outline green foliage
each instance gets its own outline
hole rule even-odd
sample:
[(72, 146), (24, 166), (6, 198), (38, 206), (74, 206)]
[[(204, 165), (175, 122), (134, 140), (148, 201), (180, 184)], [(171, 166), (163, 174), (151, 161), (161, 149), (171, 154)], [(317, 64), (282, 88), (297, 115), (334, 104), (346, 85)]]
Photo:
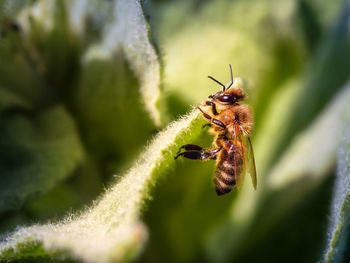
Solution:
[[(74, 256), (84, 260), (97, 262), (124, 261), (135, 257), (143, 246), (147, 236), (147, 231), (145, 227), (139, 220), (140, 212), (145, 200), (149, 198), (150, 188), (158, 178), (166, 172), (175, 162), (173, 157), (177, 150), (176, 145), (183, 143), (189, 129), (200, 129), (202, 123), (197, 121), (197, 113), (193, 113), (187, 117), (170, 125), (167, 129), (156, 136), (145, 152), (133, 167), (91, 207), (78, 216), (71, 215), (62, 222), (21, 228), (1, 244), (1, 258), (16, 259), (31, 257), (36, 253), (46, 255), (43, 251), (43, 247), (51, 254), (68, 250)], [(43, 246), (38, 245), (39, 241)]]
[(55, 107), (37, 116), (26, 116), (15, 111), (7, 112), (6, 116), (1, 121), (1, 127), (0, 131), (2, 139), (0, 145), (1, 150), (0, 157), (1, 180), (0, 195), (0, 214), (16, 208), (24, 203), (27, 199), (47, 191), (71, 173), (75, 167), (82, 159), (82, 147), (79, 139), (77, 135), (77, 131), (72, 120), (66, 111), (61, 107)]
[[(0, 228), (3, 235), (0, 245), (0, 261), (41, 262), (127, 262), (132, 261), (153, 262), (345, 262), (349, 256), (349, 144), (350, 100), (349, 5), (347, 1), (322, 1), (305, 0), (284, 2), (263, 0), (209, 1), (128, 1), (124, 0), (104, 1), (9, 1), (0, 1)], [(201, 127), (205, 122), (196, 110), (189, 111), (221, 87), (205, 77), (209, 74), (225, 84), (229, 81), (228, 64), (232, 64), (234, 75), (243, 78), (244, 89), (249, 95), (247, 102), (255, 112), (255, 126), (252, 136), (258, 175), (258, 187), (256, 192), (248, 179), (240, 191), (217, 197), (213, 188), (214, 163), (173, 158), (180, 146), (191, 142), (209, 148), (213, 138)]]
[[(350, 202), (349, 179), (350, 172), (349, 159), (349, 145), (350, 147), (349, 133), (345, 133), (341, 143), (342, 143), (338, 153), (337, 176), (335, 183), (332, 205), (332, 215), (328, 235), (329, 237), (328, 244), (324, 258), (324, 262), (339, 262), (343, 260), (343, 254), (346, 252), (349, 232), (350, 206), (349, 207)], [(348, 124), (344, 127), (348, 130)]]

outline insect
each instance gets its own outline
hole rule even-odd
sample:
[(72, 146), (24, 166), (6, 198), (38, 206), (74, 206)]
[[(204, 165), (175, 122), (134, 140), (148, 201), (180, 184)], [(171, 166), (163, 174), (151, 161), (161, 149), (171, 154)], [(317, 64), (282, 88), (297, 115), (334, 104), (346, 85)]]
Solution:
[[(223, 87), (223, 90), (209, 96), (207, 102), (196, 107), (201, 111), (204, 118), (211, 122), (204, 125), (210, 127), (209, 132), (215, 135), (214, 147), (210, 149), (204, 149), (200, 146), (192, 144), (188, 144), (181, 146), (175, 158), (176, 159), (181, 156), (190, 159), (197, 159), (203, 161), (214, 159), (216, 160), (216, 167), (215, 178), (216, 192), (219, 196), (230, 192), (235, 186), (239, 189), (243, 183), (246, 172), (250, 174), (254, 188), (256, 189), (257, 183), (256, 170), (254, 156), (251, 141), (249, 136), (253, 127), (253, 118), (252, 113), (248, 105), (238, 103), (246, 98), (246, 96), (241, 88), (235, 87), (231, 88), (233, 84), (232, 66), (230, 64), (231, 82), (227, 87), (217, 80), (210, 76), (208, 77)], [(207, 107), (207, 111), (205, 111), (199, 106)], [(211, 114), (207, 113), (211, 110)]]

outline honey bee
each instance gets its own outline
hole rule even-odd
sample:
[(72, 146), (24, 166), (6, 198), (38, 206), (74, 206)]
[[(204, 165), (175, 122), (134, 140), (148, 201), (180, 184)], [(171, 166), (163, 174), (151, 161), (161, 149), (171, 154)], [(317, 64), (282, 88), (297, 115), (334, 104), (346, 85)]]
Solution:
[[(223, 90), (209, 96), (206, 102), (196, 107), (209, 122), (202, 127), (209, 126), (209, 132), (215, 135), (214, 143), (214, 148), (208, 149), (204, 149), (200, 146), (192, 144), (188, 144), (181, 146), (175, 158), (182, 156), (189, 159), (197, 159), (203, 161), (212, 159), (216, 159), (216, 167), (215, 178), (216, 192), (219, 196), (230, 192), (235, 186), (239, 189), (243, 183), (246, 172), (250, 174), (254, 188), (256, 189), (257, 183), (256, 170), (254, 156), (251, 141), (249, 136), (253, 127), (253, 118), (251, 109), (246, 104), (239, 104), (239, 102), (247, 98), (242, 89), (237, 87), (231, 88), (233, 81), (232, 68), (230, 64), (231, 82), (227, 87), (209, 75), (208, 77), (223, 87)], [(200, 106), (205, 107), (209, 107), (212, 115), (202, 109)]]

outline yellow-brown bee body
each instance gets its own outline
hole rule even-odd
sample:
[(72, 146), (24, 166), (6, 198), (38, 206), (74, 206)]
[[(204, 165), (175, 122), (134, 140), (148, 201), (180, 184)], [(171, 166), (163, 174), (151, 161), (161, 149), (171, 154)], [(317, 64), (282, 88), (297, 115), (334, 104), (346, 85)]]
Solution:
[[(210, 95), (209, 98), (202, 107), (207, 106), (211, 107), (212, 117), (208, 112), (203, 110), (200, 106), (196, 107), (202, 112), (204, 118), (211, 122), (204, 126), (210, 126), (209, 133), (216, 135), (214, 142), (215, 148), (206, 150), (197, 145), (187, 144), (180, 147), (179, 151), (175, 158), (176, 159), (180, 156), (191, 159), (199, 159), (203, 161), (211, 159), (216, 159), (216, 170), (215, 177), (216, 193), (220, 196), (229, 192), (236, 186), (239, 188), (242, 184), (244, 179), (245, 173), (250, 173), (254, 189), (257, 183), (254, 156), (249, 136), (252, 130), (253, 124), (252, 112), (248, 106), (244, 104), (240, 106), (239, 101), (246, 99), (242, 89), (238, 88), (234, 88), (230, 89), (233, 83), (232, 69), (230, 64), (231, 74), (231, 83), (226, 87), (218, 81), (211, 77), (208, 77), (223, 86), (223, 91), (218, 92), (214, 95)], [(182, 148), (186, 151), (181, 152)]]

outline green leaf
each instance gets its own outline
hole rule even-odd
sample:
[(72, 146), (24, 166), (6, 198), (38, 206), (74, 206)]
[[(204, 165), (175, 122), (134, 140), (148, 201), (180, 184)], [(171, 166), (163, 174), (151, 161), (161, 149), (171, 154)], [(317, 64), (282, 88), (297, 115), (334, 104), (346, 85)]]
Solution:
[(45, 95), (42, 104), (46, 105), (50, 105), (60, 101), (66, 104), (70, 109), (73, 108), (73, 98), (75, 89), (76, 79), (80, 69), (80, 58), (85, 42), (70, 28), (69, 14), (64, 1), (37, 1), (35, 4), (22, 10), (18, 16), (17, 20), (21, 28), (21, 53), (22, 57), (26, 58), (27, 62), (31, 67), (33, 74), (39, 77), (45, 85)]
[(340, 146), (337, 157), (338, 161), (337, 166), (337, 174), (334, 189), (331, 211), (330, 225), (327, 233), (328, 237), (327, 247), (323, 258), (323, 262), (344, 262), (344, 254), (349, 243), (350, 217), (350, 167), (349, 163), (350, 157), (350, 146), (349, 119), (344, 118), (344, 122), (348, 124), (344, 126), (344, 135), (340, 143)]
[[(124, 1), (114, 1), (107, 4), (103, 4), (93, 1), (91, 6), (81, 1), (60, 1), (54, 2), (38, 1), (32, 6), (23, 10), (20, 14), (18, 19), (24, 31), (27, 31), (29, 43), (27, 52), (37, 70), (45, 75), (45, 80), (56, 89), (59, 98), (64, 100), (70, 107), (74, 107), (74, 87), (77, 74), (80, 70), (79, 59), (83, 55), (83, 65), (94, 59), (103, 59), (111, 62), (116, 54), (123, 54), (139, 82), (139, 91), (146, 111), (157, 127), (164, 123), (166, 119), (163, 106), (160, 99), (162, 95), (160, 84), (160, 70), (159, 59), (155, 49), (149, 38), (149, 28), (139, 1), (128, 2)], [(94, 23), (93, 27), (97, 27), (100, 32), (98, 45), (89, 26), (90, 19)], [(95, 20), (103, 20), (97, 25)], [(99, 8), (97, 13), (95, 8)], [(82, 52), (86, 47), (86, 52)]]
[(49, 93), (40, 77), (36, 74), (34, 72), (26, 57), (21, 53), (21, 40), (18, 33), (10, 32), (11, 34), (7, 36), (2, 45), (0, 43), (0, 54), (1, 58), (0, 63), (0, 87), (4, 96), (1, 100), (3, 104), (8, 99), (8, 96), (15, 97), (23, 102), (33, 110), (35, 110), (47, 104), (47, 99), (50, 98)]
[(331, 27), (333, 22), (337, 19), (339, 13), (342, 9), (343, 4), (347, 2), (343, 0), (328, 1), (326, 0), (320, 0), (316, 1), (312, 0), (302, 0), (304, 1), (314, 10), (317, 15), (318, 18), (321, 23), (323, 28), (327, 30)]
[[(298, 135), (293, 144), (288, 149), (277, 165), (272, 170), (268, 178), (268, 183), (269, 187), (276, 188), (285, 187), (293, 181), (299, 181), (301, 176), (320, 176), (332, 168), (336, 151), (340, 141), (341, 134), (345, 129), (343, 122), (350, 120), (349, 110), (350, 92), (350, 85), (347, 85), (338, 93), (317, 118), (302, 134)], [(319, 141), (323, 141), (321, 146), (316, 147)]]
[(318, 43), (319, 40), (322, 33), (322, 28), (320, 24), (319, 18), (316, 13), (314, 9), (307, 0), (301, 0), (299, 1), (298, 2), (298, 12), (300, 19), (301, 26), (304, 36), (304, 38), (309, 50), (309, 52), (313, 52)]
[[(103, 24), (101, 36), (98, 43), (95, 43), (87, 48), (82, 57), (81, 73), (79, 77), (75, 98), (75, 111), (79, 124), (83, 131), (82, 135), (91, 156), (89, 163), (96, 161), (96, 167), (104, 166), (104, 177), (109, 177), (113, 171), (121, 171), (130, 165), (130, 160), (134, 159), (157, 128), (165, 122), (167, 118), (161, 103), (162, 92), (160, 86), (160, 70), (159, 59), (148, 35), (148, 28), (139, 2), (115, 1), (109, 5), (102, 7), (102, 11), (107, 13), (109, 23)], [(86, 8), (87, 16), (97, 16), (87, 4)]]
[[(156, 128), (153, 122), (143, 104), (139, 89), (139, 83), (136, 77), (130, 69), (129, 65), (125, 59), (123, 52), (111, 54), (112, 59), (95, 57), (90, 60), (84, 65), (81, 76), (76, 98), (76, 116), (82, 130), (82, 134), (84, 141), (92, 156), (100, 162), (108, 162), (115, 167), (119, 164), (132, 160)], [(137, 127), (143, 127), (139, 130)]]
[(112, 54), (122, 53), (125, 57), (138, 80), (140, 84), (140, 91), (143, 104), (156, 126), (160, 126), (164, 121), (164, 110), (160, 100), (162, 93), (160, 87), (160, 69), (159, 58), (153, 45), (150, 41), (148, 25), (146, 21), (139, 1), (114, 1), (112, 6), (106, 8), (112, 9), (112, 23), (104, 28), (102, 39), (101, 43), (90, 48), (85, 57), (87, 64), (94, 59), (113, 59)]
[[(263, 165), (268, 167), (277, 160), (295, 136), (305, 128), (309, 124), (336, 93), (336, 91), (343, 87), (348, 79), (349, 73), (349, 68), (350, 54), (348, 46), (350, 45), (349, 30), (350, 10), (346, 5), (331, 29), (321, 41), (316, 52), (314, 57), (310, 60), (305, 70), (298, 79), (297, 95), (293, 104), (289, 104), (288, 112), (284, 118), (283, 123), (280, 124), (282, 131), (278, 134), (279, 142), (269, 155), (270, 161)], [(268, 119), (270, 115), (266, 114), (264, 117)], [(266, 121), (263, 117), (262, 122)]]
[(44, 111), (41, 115), (34, 115), (30, 112), (23, 113), (23, 110), (17, 108), (4, 112), (0, 124), (0, 132), (1, 136), (0, 147), (0, 170), (1, 174), (0, 181), (0, 213), (15, 209), (22, 205), (26, 200), (48, 191), (58, 182), (70, 175), (81, 161), (83, 156), (82, 146), (78, 137), (76, 128), (73, 121), (65, 109), (61, 105)]
[[(49, 261), (129, 261), (140, 255), (150, 232), (147, 248), (140, 261), (161, 262), (166, 260), (176, 262), (213, 261), (257, 261), (251, 250), (263, 261), (295, 253), (289, 260), (310, 258), (291, 246), (279, 244), (272, 249), (269, 242), (281, 231), (284, 218), (292, 219), (306, 202), (312, 203), (312, 195), (324, 189), (328, 194), (336, 147), (323, 139), (334, 135), (339, 140), (339, 112), (349, 98), (347, 91), (338, 96), (334, 95), (348, 81), (349, 71), (348, 11), (346, 7), (338, 19), (335, 15), (342, 1), (308, 0), (296, 2), (227, 0), (213, 1), (95, 1), (39, 1), (19, 13), (20, 34), (14, 30), (6, 31), (7, 38), (0, 38), (0, 125), (5, 128), (15, 120), (27, 121), (30, 128), (40, 126), (38, 120), (59, 104), (74, 118), (85, 152), (85, 158), (75, 176), (54, 187), (49, 193), (29, 203), (19, 212), (5, 213), (0, 228), (6, 229), (52, 216), (51, 223), (20, 228), (1, 243), (0, 260)], [(174, 164), (173, 155), (182, 143), (195, 143), (205, 147), (212, 143), (212, 138), (201, 126), (194, 113), (175, 130), (170, 128), (154, 140), (128, 172), (120, 173), (130, 167), (130, 163), (161, 124), (166, 122), (160, 78), (164, 70), (164, 86), (172, 116), (177, 116), (218, 90), (216, 84), (205, 77), (209, 74), (225, 83), (229, 81), (228, 63), (233, 65), (235, 75), (245, 79), (256, 122), (252, 136), (258, 171), (258, 191), (253, 193), (251, 183), (246, 183), (242, 190), (220, 197), (216, 196), (212, 184), (215, 164), (181, 160)], [(332, 251), (341, 252), (348, 226), (339, 224), (336, 228)], [(107, 183), (106, 193), (82, 212), (74, 212), (60, 220), (62, 213), (74, 210), (94, 199)], [(22, 140), (11, 139), (14, 145), (28, 138), (29, 144), (37, 143), (32, 133), (23, 128), (21, 133), (8, 132)], [(322, 241), (320, 229), (305, 249), (316, 255)], [(302, 29), (309, 39), (309, 52), (296, 21), (301, 15), (304, 20)], [(57, 173), (71, 173), (64, 164), (55, 168)], [(312, 227), (325, 221), (326, 216), (324, 211), (317, 222), (311, 221)], [(150, 28), (143, 12), (144, 7), (148, 8)], [(54, 147), (61, 151), (61, 146), (71, 154), (63, 142)], [(109, 179), (113, 172), (118, 174), (111, 185)], [(326, 198), (315, 202), (325, 208)], [(160, 53), (156, 49), (152, 40), (159, 42)], [(306, 142), (323, 141), (312, 147)], [(37, 133), (42, 137), (46, 130), (39, 128)], [(8, 30), (13, 20), (6, 18)], [(304, 210), (305, 218), (314, 212)], [(309, 224), (299, 218), (300, 226)], [(159, 64), (159, 53), (165, 55)], [(333, 125), (328, 135), (327, 125)], [(159, 141), (162, 136), (170, 140)], [(336, 26), (329, 26), (336, 20)]]
[[(335, 93), (339, 89), (343, 87), (348, 80), (348, 77), (350, 73), (350, 51), (349, 47), (350, 43), (350, 35), (349, 31), (350, 27), (350, 7), (348, 3), (344, 3), (343, 9), (339, 14), (339, 16), (333, 27), (324, 38), (317, 51), (316, 57), (311, 62), (305, 76), (306, 83), (305, 84), (306, 88), (304, 94), (295, 105), (295, 110), (292, 118), (299, 118), (298, 122), (289, 125), (292, 130), (299, 130), (307, 125), (310, 119), (314, 118), (318, 113)], [(308, 104), (308, 111), (304, 111), (303, 105)]]
[(140, 213), (144, 204), (150, 197), (150, 191), (154, 185), (175, 163), (174, 156), (177, 150), (177, 146), (184, 143), (184, 138), (197, 137), (201, 129), (202, 122), (197, 120), (198, 112), (194, 112), (180, 120), (170, 124), (168, 128), (156, 136), (139, 159), (127, 173), (115, 182), (95, 204), (79, 215), (72, 215), (59, 222), (42, 225), (35, 225), (28, 227), (21, 227), (0, 244), (0, 259), (7, 260), (22, 259), (28, 257), (56, 255), (67, 258), (75, 258), (92, 262), (126, 261), (136, 257), (143, 247), (147, 237), (147, 229), (140, 220)]
[(114, 1), (106, 3), (95, 1), (88, 4), (83, 1), (36, 1), (35, 3), (22, 9), (18, 16), (9, 21), (17, 21), (21, 31), (12, 37), (5, 46), (1, 46), (0, 83), (4, 88), (0, 90), (4, 95), (0, 100), (0, 107), (11, 107), (15, 103), (25, 110), (31, 110), (37, 114), (58, 103), (65, 105), (78, 126), (80, 139), (84, 145), (85, 158), (75, 175), (74, 182), (68, 182), (81, 199), (70, 205), (77, 207), (92, 200), (101, 190), (114, 172), (126, 169), (141, 150), (143, 146), (160, 125), (165, 124), (166, 116), (161, 101), (160, 68), (156, 51), (149, 38), (148, 24), (144, 17), (139, 1), (128, 3), (124, 1)]

